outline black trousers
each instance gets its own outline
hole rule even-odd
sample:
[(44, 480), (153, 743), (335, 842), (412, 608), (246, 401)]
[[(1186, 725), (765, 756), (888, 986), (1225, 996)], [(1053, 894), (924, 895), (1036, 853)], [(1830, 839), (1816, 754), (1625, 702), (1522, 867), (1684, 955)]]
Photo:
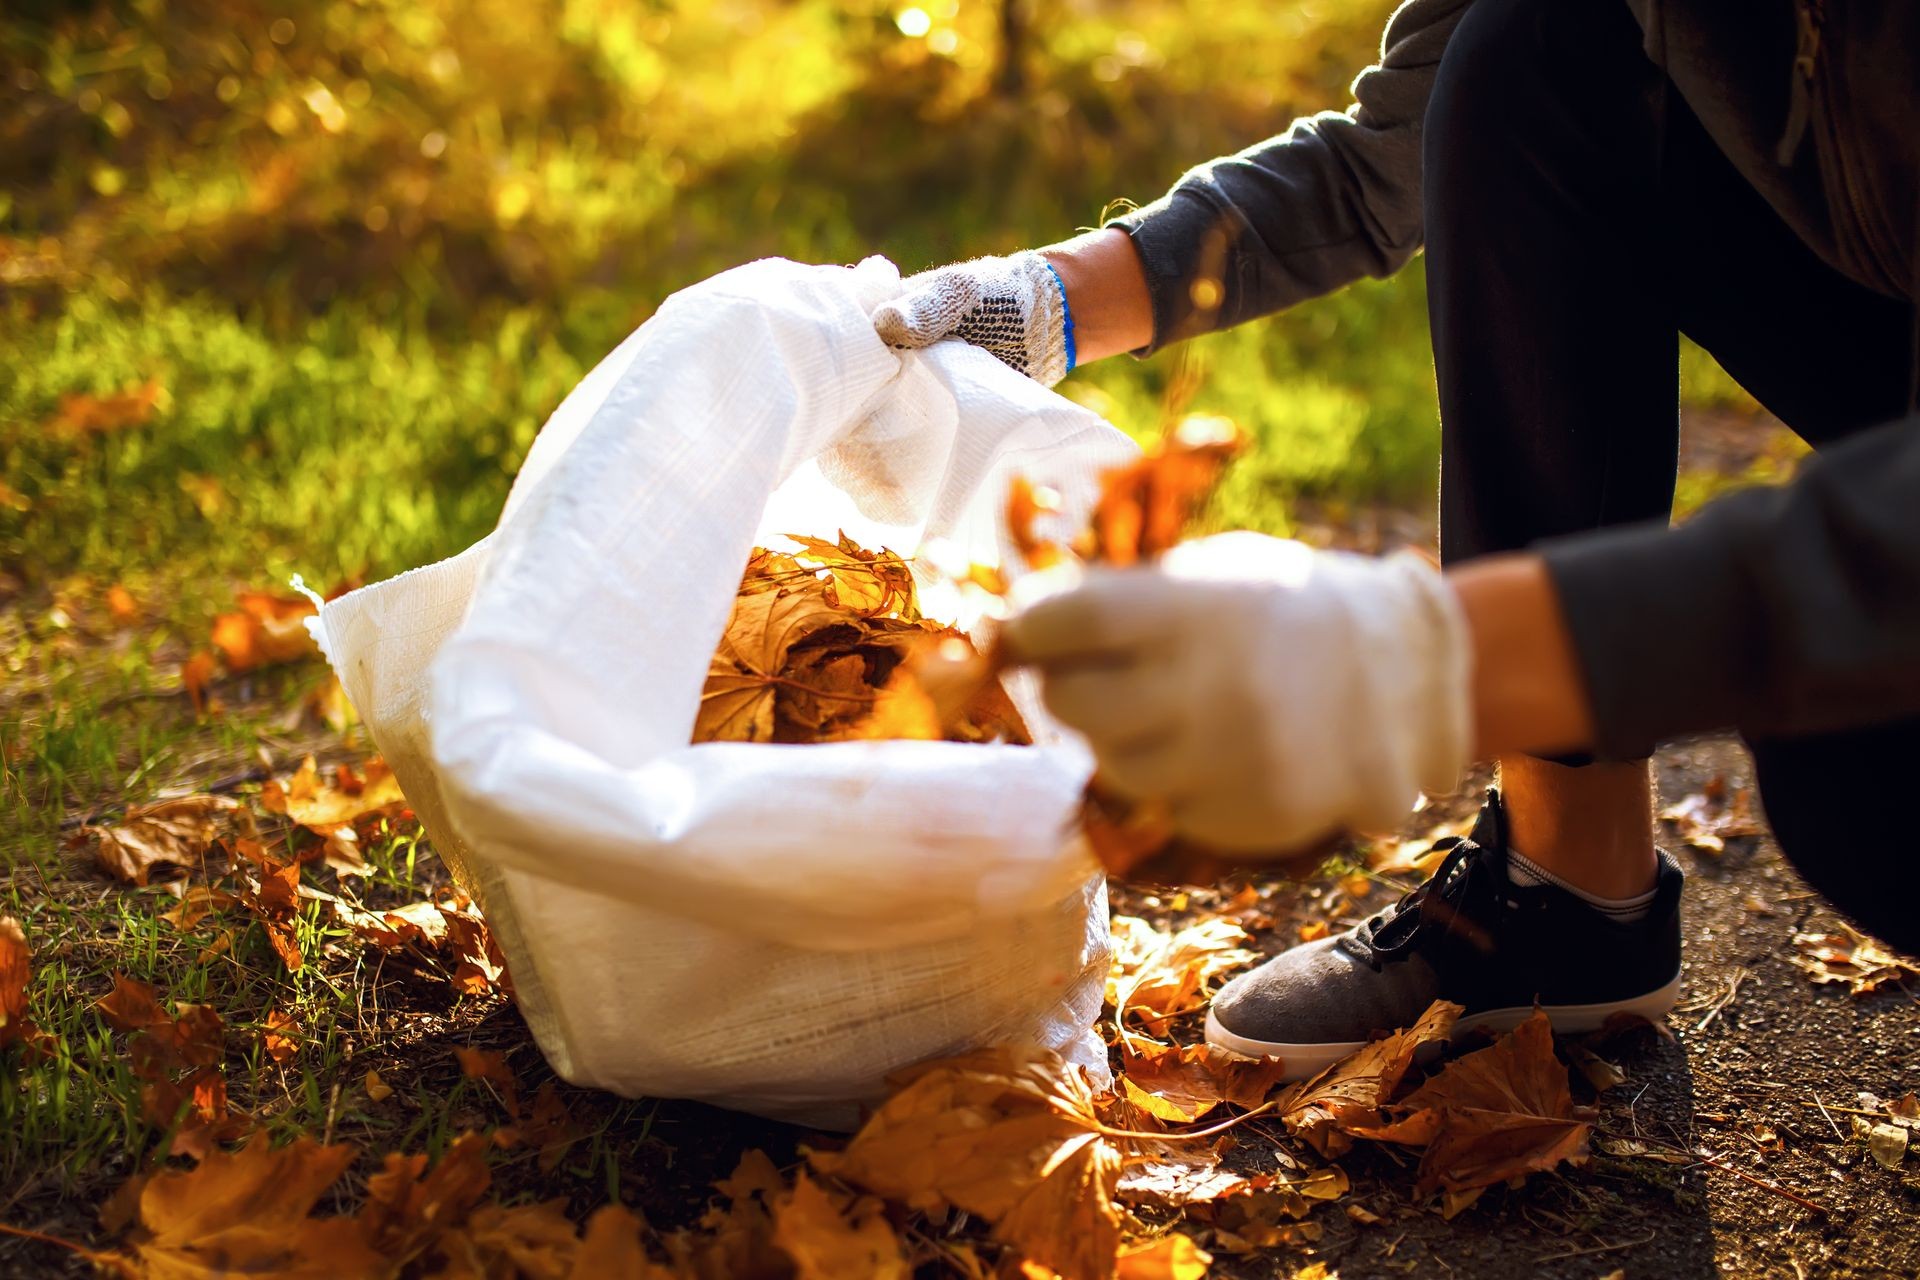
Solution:
[[(1449, 43), (1426, 115), (1424, 168), (1427, 274), (1442, 423), (1441, 546), (1448, 562), (1527, 546), (1542, 538), (1669, 515), (1678, 450), (1677, 333), (1699, 342), (1758, 400), (1816, 448), (1903, 414), (1910, 381), (1911, 306), (1862, 287), (1823, 264), (1737, 172), (1643, 50), (1640, 30), (1623, 0), (1475, 0)], [(1920, 767), (1920, 720), (1854, 733), (1752, 744), (1765, 808), (1782, 848), (1811, 883), (1866, 927), (1898, 945), (1920, 948), (1920, 927), (1894, 886), (1911, 880), (1915, 863), (1901, 805)]]

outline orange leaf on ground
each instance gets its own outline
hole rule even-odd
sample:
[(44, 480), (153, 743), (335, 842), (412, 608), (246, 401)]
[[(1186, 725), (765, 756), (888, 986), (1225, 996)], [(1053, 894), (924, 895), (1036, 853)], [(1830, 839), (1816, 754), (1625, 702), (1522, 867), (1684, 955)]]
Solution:
[(331, 780), (322, 778), (314, 758), (309, 755), (295, 773), (284, 780), (273, 780), (263, 787), (261, 803), (268, 812), (280, 814), (322, 836), (329, 836), (344, 826), (349, 827), (369, 817), (397, 811), (405, 807), (405, 798), (394, 775), (379, 758), (367, 761), (362, 775), (342, 765)]
[(299, 1024), (291, 1015), (276, 1009), (268, 1012), (262, 1034), (263, 1048), (272, 1061), (283, 1064), (293, 1060), (297, 1056), (301, 1038)]
[(212, 624), (211, 645), (218, 651), (229, 670), (237, 674), (268, 665), (289, 662), (319, 654), (318, 649), (303, 622), (317, 611), (305, 596), (279, 596), (265, 591), (246, 591), (238, 596), (239, 610), (217, 616)]
[(200, 864), (213, 841), (242, 806), (230, 796), (194, 795), (131, 807), (117, 825), (83, 825), (76, 839), (91, 842), (98, 863), (121, 881), (144, 886), (154, 866), (170, 864), (190, 868)]
[(116, 1030), (137, 1031), (172, 1021), (159, 1002), (157, 989), (151, 985), (132, 979), (121, 973), (115, 973), (113, 990), (94, 1004), (96, 1009)]
[(123, 1253), (106, 1255), (127, 1274), (167, 1278), (227, 1275), (270, 1275), (291, 1280), (346, 1280), (387, 1275), (390, 1261), (370, 1247), (359, 1224), (347, 1218), (316, 1218), (309, 1216), (322, 1195), (353, 1162), (355, 1152), (348, 1146), (321, 1146), (303, 1137), (276, 1151), (262, 1133), (237, 1152), (209, 1151), (195, 1169), (155, 1173), (141, 1190), (136, 1232)]
[(205, 690), (216, 673), (216, 662), (211, 654), (204, 651), (197, 651), (181, 666), (181, 684), (197, 714), (205, 714), (209, 708)]
[(1920, 976), (1920, 966), (1882, 947), (1872, 939), (1843, 927), (1844, 932), (1821, 934), (1805, 932), (1795, 934), (1793, 941), (1797, 955), (1792, 958), (1794, 963), (1808, 973), (1813, 983), (1844, 983), (1854, 997), (1868, 995), (1882, 988), (1905, 983)]
[(1107, 1280), (1119, 1245), (1119, 1213), (1114, 1201), (1123, 1156), (1102, 1134), (1084, 1077), (1051, 1055), (1000, 1048), (922, 1065), (896, 1077), (897, 1088), (840, 1153), (813, 1155), (815, 1168), (917, 1209), (959, 1207), (992, 1223), (995, 1237), (1070, 1280)]
[(1334, 1158), (1351, 1148), (1356, 1127), (1378, 1125), (1380, 1108), (1390, 1101), (1421, 1047), (1446, 1040), (1462, 1008), (1444, 1001), (1435, 1001), (1413, 1026), (1372, 1043), (1284, 1092), (1278, 1100), (1279, 1114), (1289, 1131), (1311, 1143), (1322, 1154)]
[(1171, 1233), (1150, 1242), (1125, 1246), (1118, 1256), (1115, 1280), (1199, 1280), (1207, 1274), (1213, 1259), (1189, 1237), (1178, 1233)]
[(119, 392), (99, 395), (81, 392), (62, 394), (57, 412), (48, 425), (52, 434), (75, 438), (106, 433), (144, 425), (167, 400), (167, 392), (159, 379), (148, 380)]
[(617, 1204), (609, 1204), (596, 1211), (589, 1220), (566, 1280), (677, 1280), (673, 1272), (655, 1263), (648, 1257), (640, 1234), (642, 1223), (632, 1214)]
[(755, 1149), (743, 1155), (734, 1173), (714, 1186), (727, 1203), (711, 1205), (700, 1220), (700, 1230), (675, 1232), (663, 1240), (672, 1263), (671, 1274), (694, 1280), (790, 1280), (793, 1263), (773, 1242), (772, 1204), (784, 1193), (783, 1180), (764, 1152)]
[(1136, 1039), (1124, 1045), (1121, 1084), (1125, 1096), (1137, 1107), (1163, 1121), (1185, 1124), (1201, 1118), (1223, 1102), (1250, 1109), (1260, 1104), (1285, 1075), (1286, 1065), (1277, 1059), (1252, 1059), (1218, 1050), (1205, 1043), (1183, 1047), (1152, 1044)]
[(1244, 944), (1251, 940), (1245, 930), (1231, 921), (1214, 916), (1170, 934), (1137, 917), (1117, 916), (1111, 920), (1112, 957), (1106, 989), (1107, 1003), (1114, 1008), (1116, 1021), (1123, 1023), (1128, 1013), (1155, 1029), (1176, 1015), (1197, 1010), (1210, 998), (1216, 978), (1257, 958)]
[(798, 1174), (791, 1191), (773, 1203), (774, 1242), (794, 1261), (797, 1280), (907, 1280), (912, 1273), (880, 1200), (834, 1193), (808, 1178), (804, 1171)]
[(38, 1044), (43, 1036), (28, 1018), (26, 989), (31, 979), (30, 953), (21, 924), (11, 916), (0, 917), (0, 1050), (14, 1043)]
[(566, 1200), (556, 1199), (534, 1204), (507, 1206), (488, 1204), (477, 1206), (462, 1223), (442, 1231), (427, 1254), (445, 1260), (439, 1268), (429, 1267), (425, 1274), (439, 1280), (490, 1280), (494, 1277), (524, 1277), (528, 1280), (565, 1280), (572, 1270), (578, 1243), (574, 1226), (566, 1215)]
[(503, 1052), (466, 1046), (455, 1046), (453, 1052), (467, 1078), (491, 1082), (499, 1088), (503, 1106), (510, 1116), (519, 1117), (519, 1098), (517, 1090), (517, 1080)]
[(122, 585), (116, 584), (108, 588), (104, 598), (109, 614), (117, 625), (125, 625), (136, 620), (139, 615), (139, 606), (132, 594)]
[(367, 1239), (398, 1267), (424, 1249), (447, 1227), (462, 1222), (492, 1184), (486, 1160), (487, 1141), (480, 1134), (459, 1135), (429, 1172), (427, 1155), (390, 1153), (384, 1157), (382, 1169), (367, 1179), (367, 1202), (358, 1217)]
[(1554, 1053), (1551, 1027), (1544, 1011), (1538, 1010), (1491, 1046), (1455, 1059), (1391, 1109), (1397, 1118), (1382, 1126), (1355, 1128), (1358, 1136), (1425, 1146), (1416, 1193), (1472, 1191), (1565, 1162), (1585, 1162), (1590, 1124), (1572, 1105), (1567, 1070)]

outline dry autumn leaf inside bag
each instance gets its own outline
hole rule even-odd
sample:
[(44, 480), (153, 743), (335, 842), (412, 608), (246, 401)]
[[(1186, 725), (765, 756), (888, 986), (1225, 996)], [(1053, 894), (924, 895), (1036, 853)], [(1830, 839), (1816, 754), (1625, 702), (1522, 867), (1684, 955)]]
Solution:
[[(1012, 474), (1062, 493), (1061, 532), (1084, 525), (1102, 473), (1139, 453), (1118, 430), (973, 348), (895, 354), (876, 340), (869, 315), (901, 287), (886, 263), (848, 270), (762, 261), (683, 292), (581, 384), (535, 441), (499, 527), (469, 554), (328, 602), (319, 624), (346, 693), (429, 834), (466, 864), (543, 1048), (576, 1081), (630, 1094), (695, 1097), (787, 1118), (850, 1125), (895, 1068), (956, 1047), (1012, 1038), (1099, 1063), (1093, 1035), (1106, 959), (1098, 880), (1072, 843), (1087, 766), (999, 696), (948, 724), (931, 740), (925, 706), (903, 692), (917, 643), (957, 616), (893, 561), (943, 541), (987, 567), (1013, 563), (1003, 510)], [(899, 523), (878, 525), (861, 503), (884, 486)], [(902, 469), (895, 438), (932, 462)]]

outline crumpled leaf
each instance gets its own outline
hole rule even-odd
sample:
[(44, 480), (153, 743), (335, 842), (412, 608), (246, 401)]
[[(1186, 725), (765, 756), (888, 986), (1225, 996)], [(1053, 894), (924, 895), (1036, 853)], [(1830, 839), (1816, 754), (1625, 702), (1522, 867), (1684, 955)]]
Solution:
[(1797, 933), (1793, 940), (1797, 952), (1792, 961), (1807, 972), (1816, 984), (1837, 983), (1846, 985), (1853, 996), (1868, 995), (1884, 987), (1906, 983), (1920, 974), (1920, 965), (1887, 950), (1873, 940), (1842, 925), (1842, 933)]
[(224, 661), (228, 670), (237, 674), (268, 665), (290, 662), (317, 655), (319, 651), (303, 622), (316, 612), (314, 604), (303, 595), (281, 596), (262, 591), (246, 591), (238, 595), (239, 610), (217, 616), (212, 625), (211, 644)]
[(213, 795), (192, 795), (129, 808), (119, 824), (82, 826), (76, 838), (90, 841), (100, 866), (121, 881), (144, 886), (153, 868), (167, 863), (190, 869), (200, 864), (214, 840), (230, 825), (229, 819), (243, 806), (233, 797)]
[(1090, 521), (1089, 537), (1075, 548), (1086, 558), (1122, 568), (1153, 559), (1177, 544), (1218, 485), (1227, 464), (1246, 448), (1247, 438), (1234, 424), (1223, 418), (1195, 415), (1184, 418), (1133, 462), (1102, 474), (1100, 495)]
[(1702, 791), (1688, 796), (1662, 810), (1659, 819), (1674, 826), (1678, 835), (1691, 847), (1716, 856), (1723, 853), (1727, 839), (1763, 835), (1766, 827), (1754, 811), (1751, 791), (1743, 788), (1731, 792), (1724, 776), (1716, 776), (1708, 782)]
[(1183, 1124), (1199, 1119), (1224, 1102), (1249, 1109), (1261, 1104), (1285, 1074), (1286, 1066), (1281, 1060), (1245, 1058), (1207, 1045), (1167, 1046), (1145, 1043), (1136, 1039), (1125, 1047), (1121, 1080), (1124, 1096), (1140, 1109), (1162, 1121)]
[[(922, 618), (907, 562), (887, 551), (868, 552), (842, 534), (838, 542), (790, 534), (801, 549), (793, 554), (757, 548), (750, 558), (721, 640), (711, 658), (692, 734), (692, 741), (814, 743), (861, 739), (903, 739), (1030, 742), (1030, 736), (990, 665), (982, 662), (965, 635)], [(951, 707), (936, 695), (947, 687), (922, 680), (938, 673), (931, 657), (954, 647), (965, 652), (972, 675)]]
[(840, 1153), (815, 1153), (815, 1168), (912, 1208), (936, 1210), (955, 1205), (990, 1222), (996, 1238), (1069, 1280), (1107, 1280), (1119, 1246), (1119, 1213), (1113, 1202), (1122, 1163), (1122, 1153), (1104, 1137), (1084, 1078), (1053, 1055), (1004, 1047), (922, 1065), (897, 1077), (897, 1088)]
[(262, 1047), (269, 1058), (276, 1063), (284, 1064), (293, 1060), (298, 1054), (301, 1037), (300, 1027), (296, 1019), (283, 1011), (275, 1009), (268, 1012), (262, 1032)]
[(1416, 1192), (1422, 1196), (1438, 1190), (1459, 1194), (1553, 1167), (1564, 1161), (1579, 1164), (1587, 1159), (1590, 1122), (1573, 1106), (1566, 1069), (1554, 1054), (1550, 1022), (1543, 1011), (1538, 1010), (1490, 1046), (1455, 1059), (1391, 1109), (1396, 1118), (1386, 1125), (1355, 1127), (1358, 1136), (1425, 1147)]
[(1435, 1001), (1414, 1025), (1368, 1045), (1309, 1079), (1290, 1087), (1277, 1100), (1280, 1117), (1290, 1132), (1312, 1144), (1323, 1156), (1336, 1157), (1351, 1149), (1354, 1132), (1377, 1124), (1379, 1109), (1391, 1099), (1421, 1047), (1445, 1041), (1463, 1008), (1444, 1001)]
[(835, 1194), (801, 1172), (797, 1175), (791, 1191), (773, 1203), (774, 1241), (794, 1262), (798, 1280), (906, 1280), (912, 1273), (880, 1201)]
[(1120, 1023), (1128, 1013), (1151, 1028), (1157, 1028), (1171, 1018), (1200, 1008), (1211, 996), (1215, 980), (1230, 971), (1252, 962), (1257, 956), (1243, 945), (1252, 939), (1236, 922), (1212, 916), (1171, 934), (1137, 917), (1117, 916), (1111, 922), (1112, 954), (1105, 996)]
[(367, 761), (361, 773), (344, 764), (334, 768), (332, 779), (322, 778), (314, 757), (308, 756), (292, 776), (283, 781), (271, 780), (262, 787), (261, 804), (268, 812), (280, 814), (322, 836), (329, 836), (344, 827), (350, 828), (368, 818), (397, 812), (407, 805), (396, 778), (382, 760), (375, 758)]
[(320, 1198), (355, 1159), (351, 1146), (323, 1146), (303, 1137), (275, 1151), (262, 1133), (237, 1152), (209, 1151), (194, 1169), (154, 1173), (140, 1193), (136, 1232), (124, 1252), (105, 1256), (127, 1272), (160, 1280), (191, 1280), (229, 1275), (260, 1275), (317, 1280), (385, 1276), (390, 1270), (389, 1260), (369, 1246), (359, 1223), (347, 1218), (309, 1216)]

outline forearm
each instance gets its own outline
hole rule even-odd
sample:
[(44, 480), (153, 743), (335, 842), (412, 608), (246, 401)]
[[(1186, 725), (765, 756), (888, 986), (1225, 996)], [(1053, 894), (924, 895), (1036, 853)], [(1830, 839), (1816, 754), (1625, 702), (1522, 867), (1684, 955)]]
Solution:
[(1076, 363), (1082, 364), (1149, 345), (1153, 335), (1153, 316), (1144, 270), (1131, 240), (1122, 230), (1109, 228), (1089, 232), (1039, 251), (1059, 275), (1066, 294), (1074, 332)]
[(1517, 554), (1479, 559), (1450, 572), (1447, 578), (1466, 616), (1471, 637), (1475, 759), (1517, 754), (1550, 754), (1588, 747), (1594, 734), (1593, 716), (1576, 652), (1553, 582), (1540, 556)]

